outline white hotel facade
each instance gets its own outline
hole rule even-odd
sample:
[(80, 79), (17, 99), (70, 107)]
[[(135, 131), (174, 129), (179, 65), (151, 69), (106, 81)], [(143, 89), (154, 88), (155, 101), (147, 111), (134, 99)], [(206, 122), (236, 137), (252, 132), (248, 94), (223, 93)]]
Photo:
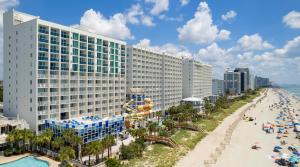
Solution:
[(183, 79), (182, 77), (183, 83), (183, 98), (194, 97), (198, 98), (202, 98), (202, 99), (207, 97), (212, 96), (212, 66), (205, 64), (202, 63), (193, 59), (192, 59), (187, 58), (183, 60), (183, 69), (182, 67), (183, 73)]
[(211, 66), (203, 64), (191, 59), (187, 62), (183, 58), (157, 51), (136, 46), (127, 46), (125, 42), (74, 28), (57, 24), (43, 20), (38, 17), (12, 10), (4, 13), (3, 21), (4, 25), (4, 116), (14, 117), (18, 115), (29, 123), (30, 128), (36, 131), (42, 130), (46, 119), (65, 120), (82, 116), (97, 115), (102, 118), (122, 114), (122, 106), (126, 101), (126, 90), (133, 88), (143, 88), (146, 97), (154, 99), (156, 111), (166, 111), (169, 107), (179, 105), (184, 96), (206, 97), (212, 95), (212, 71)]
[(38, 17), (18, 12), (13, 10), (5, 13), (3, 18), (4, 26), (4, 114), (8, 116), (19, 116), (27, 121), (32, 129), (37, 130), (43, 129), (42, 125), (46, 119), (55, 119), (59, 120), (64, 119), (95, 114), (104, 117), (120, 114), (122, 105), (126, 97), (126, 43), (121, 41), (65, 26), (42, 20)]
[(127, 88), (140, 88), (144, 89), (145, 96), (154, 100), (155, 106), (154, 111), (165, 111), (170, 107), (174, 105), (179, 105), (182, 98), (182, 58), (177, 57), (161, 52), (150, 49), (137, 46), (127, 46)]

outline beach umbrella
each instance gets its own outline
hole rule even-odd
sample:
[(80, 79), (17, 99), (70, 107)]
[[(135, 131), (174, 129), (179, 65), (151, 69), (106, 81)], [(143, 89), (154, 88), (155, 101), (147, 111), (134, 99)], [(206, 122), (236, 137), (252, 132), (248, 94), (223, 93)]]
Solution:
[(289, 162), (294, 163), (295, 163), (299, 162), (299, 158), (295, 156), (291, 156), (289, 159)]
[(283, 153), (283, 155), (282, 153), (280, 157), (283, 159), (287, 159), (288, 158), (288, 154), (287, 153)]
[(282, 149), (282, 147), (278, 145), (277, 145), (273, 148), (276, 149)]

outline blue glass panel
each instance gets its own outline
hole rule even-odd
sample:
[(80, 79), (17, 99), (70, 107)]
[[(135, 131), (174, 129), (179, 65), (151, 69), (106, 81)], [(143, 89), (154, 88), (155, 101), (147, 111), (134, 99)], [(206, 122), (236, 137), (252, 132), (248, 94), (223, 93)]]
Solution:
[(106, 121), (106, 127), (108, 127), (109, 121)]

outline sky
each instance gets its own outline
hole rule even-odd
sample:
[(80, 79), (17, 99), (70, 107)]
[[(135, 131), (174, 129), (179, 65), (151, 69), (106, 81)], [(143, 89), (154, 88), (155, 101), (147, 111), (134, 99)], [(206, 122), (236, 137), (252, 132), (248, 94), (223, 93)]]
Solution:
[[(126, 41), (129, 44), (135, 44), (187, 57), (191, 57), (213, 66), (213, 72), (214, 78), (222, 79), (225, 70), (237, 67), (249, 67), (253, 74), (269, 78), (279, 84), (285, 83), (300, 84), (300, 0), (209, 0), (205, 1), (193, 0), (83, 0), (72, 0), (72, 2), (65, 0), (0, 0), (0, 14), (12, 8), (16, 10), (38, 16), (42, 19), (65, 25), (79, 28), (96, 33)], [(2, 17), (0, 17), (0, 79), (3, 79), (3, 28)]]

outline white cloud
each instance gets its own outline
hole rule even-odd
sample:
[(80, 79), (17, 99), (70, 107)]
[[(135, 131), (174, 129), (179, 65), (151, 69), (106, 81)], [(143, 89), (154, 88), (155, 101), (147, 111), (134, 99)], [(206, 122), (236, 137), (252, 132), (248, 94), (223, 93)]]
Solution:
[(225, 14), (224, 14), (221, 16), (222, 20), (227, 21), (234, 19), (237, 15), (237, 13), (235, 11), (231, 10), (229, 11)]
[(227, 30), (222, 29), (221, 31), (220, 29), (220, 31), (217, 38), (221, 40), (225, 40), (229, 39), (231, 32)]
[(230, 36), (225, 36), (230, 34), (230, 32), (226, 30), (222, 30), (221, 35), (216, 25), (213, 24), (212, 16), (208, 5), (206, 2), (200, 2), (196, 12), (195, 11), (194, 18), (193, 18), (186, 22), (186, 24), (181, 27), (180, 27), (176, 30), (179, 32), (178, 37), (181, 41), (185, 41), (194, 43), (199, 44), (210, 43), (216, 40), (217, 39), (228, 39), (229, 37)]
[(131, 39), (135, 38), (131, 35), (131, 30), (127, 27), (126, 22), (126, 17), (121, 13), (117, 13), (112, 16), (109, 19), (104, 16), (99, 12), (94, 11), (93, 9), (88, 9), (81, 18), (79, 28), (84, 29), (88, 31), (101, 34), (107, 36), (123, 40), (127, 39)]
[(139, 16), (143, 15), (143, 11), (140, 4), (134, 4), (134, 6), (133, 4), (129, 10), (128, 9), (127, 18), (128, 22), (134, 24), (138, 24), (140, 23), (140, 19), (139, 21), (138, 16)]
[(183, 20), (183, 16), (181, 13), (179, 16), (171, 17), (164, 14), (162, 14), (158, 16), (159, 19), (167, 21), (178, 21), (179, 22)]
[(19, 1), (17, 0), (0, 0), (0, 79), (3, 79), (3, 13), (9, 9), (11, 8), (19, 5)]
[(242, 49), (247, 50), (260, 50), (273, 48), (273, 46), (268, 42), (263, 40), (261, 36), (260, 35), (256, 33), (257, 34), (249, 35), (245, 35), (241, 37), (238, 41), (238, 43)]
[(126, 15), (126, 18), (129, 23), (137, 25), (139, 24), (143, 24), (143, 25), (151, 27), (156, 25), (155, 24), (153, 21), (153, 18), (147, 15), (145, 15), (143, 10), (140, 4), (135, 4), (133, 5), (132, 5), (130, 9), (129, 9), (125, 15)]
[(289, 12), (287, 15), (286, 14), (283, 18), (283, 21), (287, 26), (291, 28), (296, 29), (300, 28), (300, 12), (294, 11)]
[(145, 48), (150, 47), (151, 43), (151, 41), (150, 40), (145, 38), (145, 39), (140, 40), (139, 43), (135, 44), (142, 47), (147, 47)]
[(181, 7), (182, 6), (184, 6), (188, 4), (189, 2), (189, 0), (180, 0)]
[(214, 77), (219, 78), (223, 78), (223, 73), (227, 68), (244, 67), (249, 67), (252, 73), (257, 75), (269, 77), (273, 80), (280, 83), (284, 82), (289, 83), (300, 83), (300, 35), (291, 40), (286, 42), (286, 44), (281, 48), (274, 48), (270, 50), (263, 52), (256, 50), (250, 50), (234, 49), (238, 47), (236, 46), (227, 49), (221, 48), (215, 43), (213, 43), (205, 48), (200, 49), (195, 56), (196, 58), (201, 60), (212, 65), (214, 70)]
[(149, 16), (145, 15), (142, 15), (141, 18), (143, 25), (145, 25), (149, 27), (151, 27), (155, 26), (154, 21), (153, 23), (153, 18)]
[(166, 11), (168, 11), (169, 7), (169, 0), (145, 0), (146, 3), (151, 3), (153, 4), (153, 8), (150, 11), (151, 14), (154, 15), (158, 15), (163, 12)]

